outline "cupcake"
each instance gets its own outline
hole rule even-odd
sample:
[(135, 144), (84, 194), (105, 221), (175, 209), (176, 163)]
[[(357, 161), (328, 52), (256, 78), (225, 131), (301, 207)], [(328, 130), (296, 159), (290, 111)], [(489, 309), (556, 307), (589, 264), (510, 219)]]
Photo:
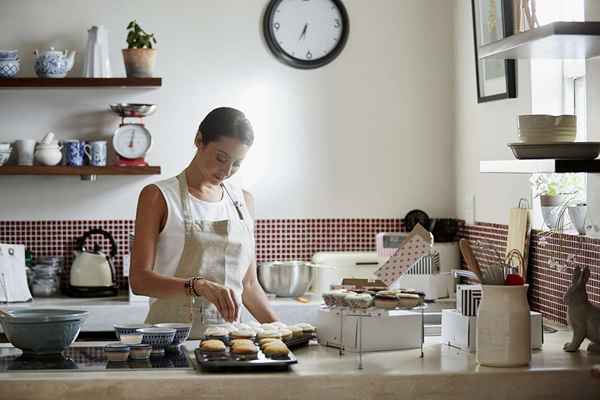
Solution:
[(295, 325), (299, 327), (303, 330), (303, 334), (308, 334), (315, 333), (316, 331), (316, 327), (308, 323), (298, 323), (300, 324)]
[(229, 341), (229, 333), (227, 329), (223, 327), (217, 326), (208, 326), (204, 332), (204, 336), (206, 340), (214, 339), (219, 340), (225, 343)]
[(279, 332), (283, 341), (288, 340), (292, 338), (293, 334), (292, 330), (285, 328), (281, 329), (280, 328)]
[(423, 300), (421, 298), (418, 294), (406, 293), (401, 293), (397, 295), (398, 302), (398, 306), (402, 308), (413, 308), (423, 304)]
[(230, 333), (230, 337), (233, 339), (253, 339), (256, 337), (256, 333), (254, 330), (247, 328), (249, 329), (240, 329), (242, 328), (235, 330)]
[(210, 339), (208, 340), (203, 340), (201, 343), (199, 348), (201, 352), (205, 353), (216, 354), (220, 354), (225, 352), (226, 348), (225, 344), (222, 341), (214, 339)]
[(348, 291), (344, 290), (339, 290), (331, 292), (334, 299), (334, 302), (336, 306), (345, 306), (347, 305), (346, 300), (346, 296), (348, 295)]
[(270, 338), (281, 339), (281, 334), (276, 330), (264, 330), (260, 332), (257, 334), (258, 339)]
[(289, 327), (289, 328), (292, 332), (292, 336), (295, 337), (302, 337), (303, 335), (303, 329), (297, 325), (294, 325)]

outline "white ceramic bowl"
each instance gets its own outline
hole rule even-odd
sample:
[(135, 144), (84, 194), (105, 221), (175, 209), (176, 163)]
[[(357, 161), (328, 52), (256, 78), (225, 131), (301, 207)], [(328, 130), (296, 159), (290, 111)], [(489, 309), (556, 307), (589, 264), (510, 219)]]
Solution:
[(177, 330), (170, 328), (166, 328), (153, 327), (149, 328), (142, 328), (137, 331), (143, 334), (142, 343), (152, 345), (154, 349), (162, 349), (172, 344)]
[(557, 116), (545, 114), (532, 114), (528, 115), (519, 115), (518, 120), (518, 126), (519, 130), (542, 129), (557, 129), (555, 128), (564, 129), (576, 129), (576, 125), (577, 123), (575, 115), (559, 115)]
[(193, 324), (183, 323), (159, 323), (153, 325), (153, 327), (175, 329), (176, 331), (172, 344), (175, 345), (179, 344), (185, 341), (189, 336)]

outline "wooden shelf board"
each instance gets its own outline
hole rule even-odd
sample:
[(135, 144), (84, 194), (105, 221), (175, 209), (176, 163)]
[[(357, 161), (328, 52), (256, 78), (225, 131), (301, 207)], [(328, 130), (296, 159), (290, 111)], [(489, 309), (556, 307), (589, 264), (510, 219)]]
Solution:
[(127, 167), (109, 166), (105, 167), (85, 166), (78, 167), (64, 166), (31, 166), (9, 165), (0, 166), (0, 175), (61, 175), (65, 176), (100, 175), (159, 175), (161, 172), (161, 166)]
[(84, 78), (80, 77), (70, 78), (45, 78), (26, 77), (22, 78), (0, 78), (0, 88), (91, 88), (150, 88), (162, 86), (162, 78)]
[(536, 58), (559, 59), (586, 59), (600, 56), (600, 22), (593, 22), (555, 22), (524, 32), (509, 36), (501, 40), (480, 46), (478, 53), (480, 59), (525, 59)]
[(544, 159), (537, 160), (506, 160), (480, 161), (480, 173), (498, 173), (521, 174), (544, 173), (600, 173), (600, 159), (592, 160), (566, 160)]

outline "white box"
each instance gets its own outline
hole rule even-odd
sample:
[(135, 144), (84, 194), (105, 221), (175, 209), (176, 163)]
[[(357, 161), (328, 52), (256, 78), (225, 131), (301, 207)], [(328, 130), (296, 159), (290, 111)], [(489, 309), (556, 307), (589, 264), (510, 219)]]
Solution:
[[(420, 348), (422, 341), (422, 327), (421, 312), (398, 310), (377, 310), (377, 316), (369, 317), (362, 317), (362, 350), (366, 352), (371, 351), (379, 351), (409, 349)], [(340, 348), (340, 309), (320, 308), (318, 315), (317, 329), (320, 344), (332, 347)], [(357, 323), (360, 317), (344, 316), (343, 325), (343, 341), (345, 350), (352, 352), (358, 352), (359, 348)]]
[(465, 316), (476, 316), (479, 305), (481, 300), (482, 294), (482, 290), (481, 285), (476, 285), (462, 284), (456, 286), (456, 310), (461, 314)]
[[(456, 348), (473, 353), (476, 352), (476, 340), (477, 318), (476, 316), (471, 317), (463, 315), (453, 309), (444, 309), (442, 312), (442, 342)], [(543, 325), (542, 316), (539, 312), (530, 311), (531, 321), (531, 349), (541, 349), (543, 342)]]

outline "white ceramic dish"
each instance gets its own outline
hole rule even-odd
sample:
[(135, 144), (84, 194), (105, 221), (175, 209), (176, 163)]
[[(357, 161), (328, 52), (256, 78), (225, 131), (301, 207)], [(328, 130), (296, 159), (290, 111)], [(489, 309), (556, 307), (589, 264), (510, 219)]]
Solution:
[(569, 128), (576, 129), (576, 115), (557, 115), (559, 116), (543, 114), (532, 114), (530, 115), (519, 115), (518, 120), (518, 126), (520, 130), (531, 129), (542, 129), (565, 128)]
[(516, 159), (559, 159), (582, 160), (591, 160), (596, 158), (600, 153), (600, 142), (561, 142), (559, 143), (538, 144), (522, 143), (512, 143), (508, 144)]

